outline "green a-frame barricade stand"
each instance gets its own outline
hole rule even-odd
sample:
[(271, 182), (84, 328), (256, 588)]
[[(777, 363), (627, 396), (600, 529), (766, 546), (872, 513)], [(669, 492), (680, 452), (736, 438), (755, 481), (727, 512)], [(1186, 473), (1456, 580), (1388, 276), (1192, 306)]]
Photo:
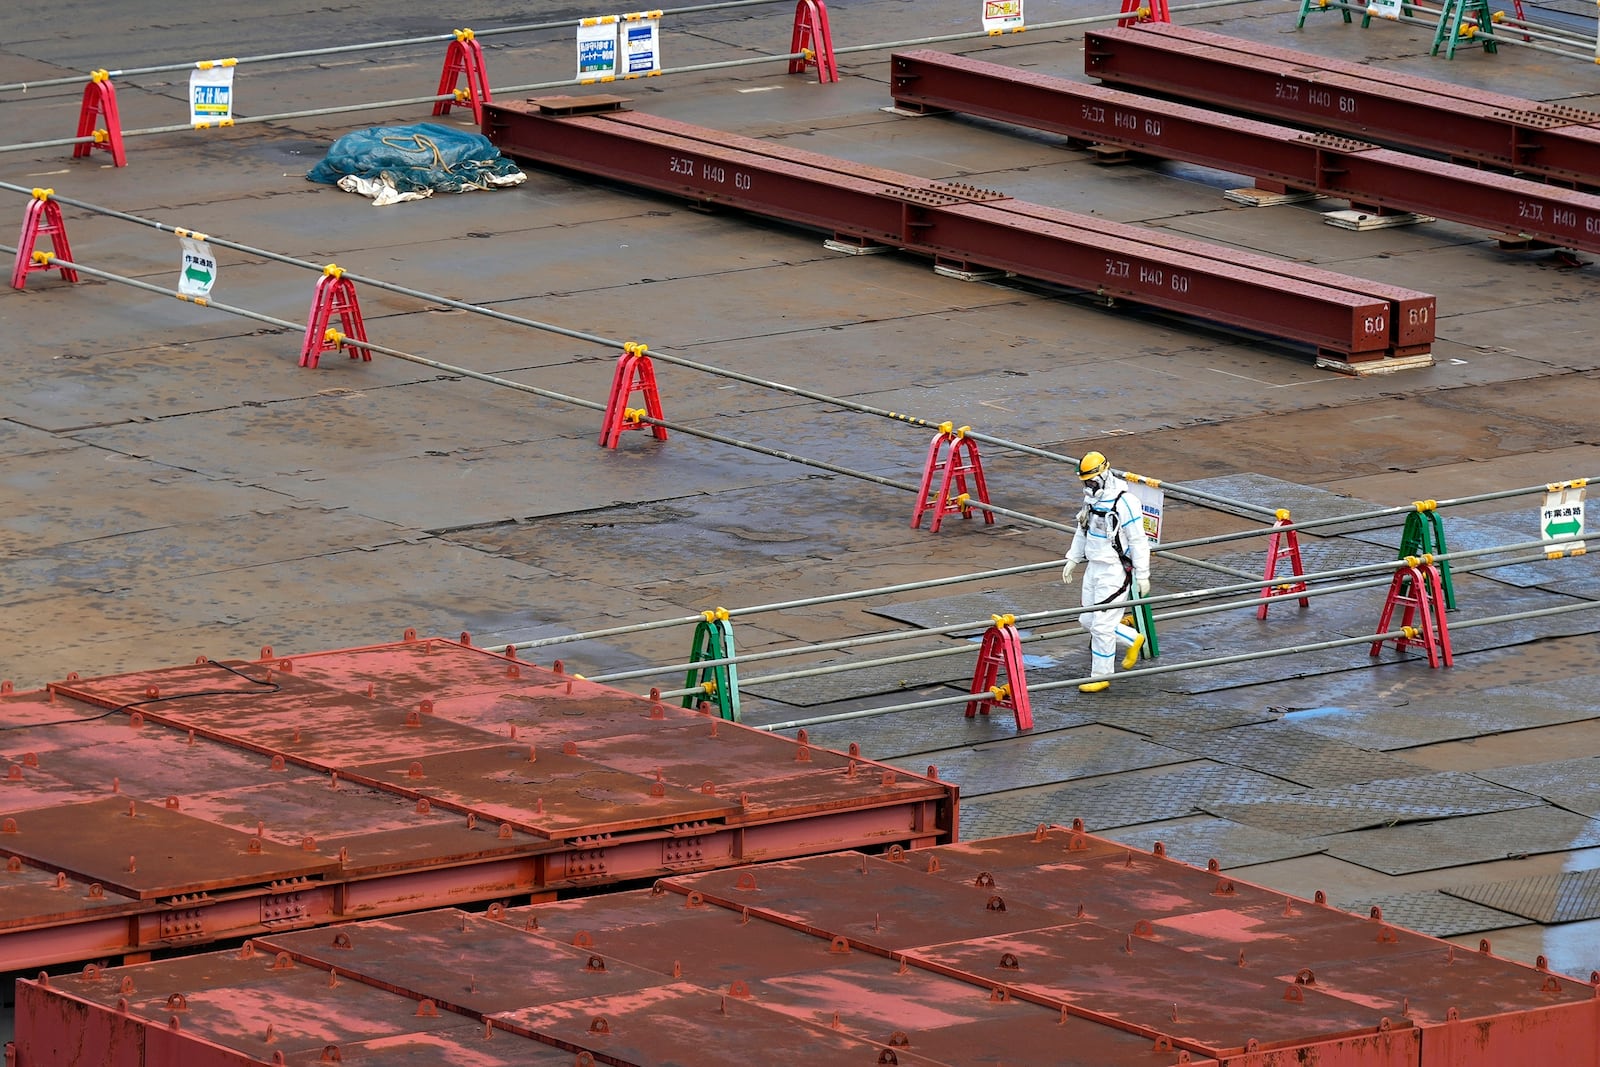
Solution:
[(692, 691), (683, 697), (681, 707), (694, 709), (703, 700), (714, 704), (721, 719), (734, 722), (740, 721), (740, 702), (736, 664), (717, 661), (732, 660), (736, 654), (730, 616), (724, 608), (702, 612), (702, 621), (696, 625), (689, 663), (705, 666), (691, 666), (685, 678), (684, 688)]
[(1453, 58), (1456, 48), (1463, 38), (1463, 25), (1466, 30), (1465, 36), (1481, 46), (1486, 53), (1497, 53), (1497, 43), (1494, 36), (1494, 19), (1485, 0), (1443, 0), (1443, 5), (1435, 31), (1430, 54), (1437, 55), (1441, 46), (1445, 44), (1447, 58)]
[[(1414, 506), (1415, 510), (1406, 517), (1397, 559), (1403, 560), (1409, 557), (1445, 556), (1448, 552), (1442, 516), (1438, 513), (1436, 501), (1417, 501)], [(1434, 558), (1433, 562), (1438, 572), (1446, 609), (1453, 611), (1457, 606), (1454, 594), (1450, 560)]]

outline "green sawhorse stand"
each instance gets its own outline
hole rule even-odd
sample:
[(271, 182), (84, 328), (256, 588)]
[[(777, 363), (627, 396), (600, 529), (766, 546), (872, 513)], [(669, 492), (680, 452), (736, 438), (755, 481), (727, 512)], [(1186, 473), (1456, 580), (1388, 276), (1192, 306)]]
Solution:
[(1446, 610), (1454, 611), (1457, 606), (1454, 594), (1450, 560), (1437, 558), (1448, 553), (1443, 521), (1437, 510), (1437, 501), (1415, 501), (1413, 513), (1407, 514), (1397, 559), (1431, 556), (1438, 572)]
[(702, 700), (714, 703), (721, 718), (733, 722), (740, 722), (740, 704), (736, 664), (726, 661), (734, 659), (735, 649), (730, 617), (726, 609), (716, 608), (702, 613), (702, 621), (696, 626), (690, 658), (691, 667), (685, 678), (684, 688), (690, 690), (682, 699), (682, 708), (696, 708)]

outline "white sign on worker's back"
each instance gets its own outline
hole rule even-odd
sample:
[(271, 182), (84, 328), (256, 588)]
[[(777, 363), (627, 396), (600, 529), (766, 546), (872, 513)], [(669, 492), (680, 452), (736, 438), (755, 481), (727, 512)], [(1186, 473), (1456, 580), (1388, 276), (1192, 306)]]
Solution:
[(1138, 502), (1143, 518), (1143, 522), (1146, 534), (1152, 544), (1158, 544), (1160, 540), (1164, 509), (1164, 490), (1157, 486), (1130, 480), (1128, 484), (1128, 491)]
[(206, 242), (182, 236), (182, 263), (180, 271), (179, 292), (185, 296), (203, 298), (209, 295), (217, 276), (217, 260)]
[[(1542, 539), (1547, 542), (1563, 539), (1581, 537), (1584, 533), (1584, 503), (1585, 489), (1581, 486), (1564, 486), (1547, 492), (1540, 514), (1539, 524)], [(1552, 546), (1547, 553), (1552, 556), (1585, 554), (1585, 545), (1582, 539)]]

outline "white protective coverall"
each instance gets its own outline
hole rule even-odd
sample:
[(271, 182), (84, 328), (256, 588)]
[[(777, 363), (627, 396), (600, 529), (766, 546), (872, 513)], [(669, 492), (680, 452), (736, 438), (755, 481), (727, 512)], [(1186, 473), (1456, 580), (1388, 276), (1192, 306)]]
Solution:
[[(1098, 491), (1086, 481), (1084, 507), (1066, 559), (1069, 564), (1085, 563), (1081, 603), (1087, 609), (1106, 602), (1137, 596), (1139, 587), (1148, 588), (1150, 551), (1140, 505), (1123, 480), (1107, 472)], [(1080, 624), (1090, 631), (1092, 656), (1091, 674), (1095, 679), (1113, 675), (1117, 646), (1132, 647), (1138, 632), (1121, 622), (1125, 607), (1099, 611), (1087, 610), (1078, 617)]]

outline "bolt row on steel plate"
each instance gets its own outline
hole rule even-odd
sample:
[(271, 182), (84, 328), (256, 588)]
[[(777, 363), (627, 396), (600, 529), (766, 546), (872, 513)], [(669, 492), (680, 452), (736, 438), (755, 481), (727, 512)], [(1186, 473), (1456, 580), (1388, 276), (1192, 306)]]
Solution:
[[(1414, 212), (1590, 251), (1600, 251), (1600, 195), (1426, 158), (1326, 134), (1314, 134), (1095, 85), (1089, 85), (968, 58), (923, 50), (893, 56), (893, 94), (898, 107), (925, 111), (957, 111), (1062, 134), (1083, 141), (1126, 147), (1150, 155), (1194, 163), (1252, 177), (1287, 189), (1343, 198), (1360, 208)], [(1088, 52), (1090, 69), (1124, 70), (1123, 39), (1159, 41), (1193, 61), (1196, 45), (1123, 29), (1095, 37)], [(1205, 55), (1222, 54), (1225, 65), (1202, 84), (1235, 86), (1230, 66), (1253, 60), (1254, 56), (1209, 47)], [(1432, 297), (1396, 310), (1402, 324), (1432, 326)], [(1164, 80), (1153, 88), (1168, 89), (1180, 64), (1167, 63), (1165, 49), (1152, 48), (1151, 68), (1159, 70)], [(1307, 95), (1338, 92), (1319, 80)], [(1221, 92), (1207, 88), (1206, 97), (1215, 98)]]
[(9, 763), (0, 780), (0, 960), (6, 970), (144, 956), (227, 938), (458, 903), (548, 898), (629, 880), (847, 847), (926, 846), (955, 839), (956, 787), (608, 688), (449, 640), (409, 638), (396, 644), (229, 664), (203, 661), (182, 667), (91, 679), (71, 677), (40, 691), (0, 694), (0, 717), (8, 723)]
[(1424, 364), (1434, 336), (1431, 296), (1156, 231), (1015, 200), (1001, 192), (943, 183), (623, 109), (621, 97), (542, 97), (485, 105), (484, 132), (505, 154), (829, 231), (838, 241), (895, 247), (932, 257), (938, 266), (963, 271), (999, 270), (1091, 292), (1098, 297), (1148, 305), (1312, 346), (1327, 366)]
[(1037, 833), (879, 855), (846, 852), (662, 879), (651, 888), (472, 914), (454, 908), (256, 937), (241, 950), (18, 982), (18, 1067), (332, 1062), (501, 1064), (740, 1065), (783, 1062), (1027, 1067), (1164, 1067), (1181, 1064), (1239, 1067), (1502, 1067), (1507, 1064), (1594, 1064), (1600, 1055), (1600, 1005), (1594, 985), (1467, 949), (1347, 913), (1065, 828), (1040, 828)]

